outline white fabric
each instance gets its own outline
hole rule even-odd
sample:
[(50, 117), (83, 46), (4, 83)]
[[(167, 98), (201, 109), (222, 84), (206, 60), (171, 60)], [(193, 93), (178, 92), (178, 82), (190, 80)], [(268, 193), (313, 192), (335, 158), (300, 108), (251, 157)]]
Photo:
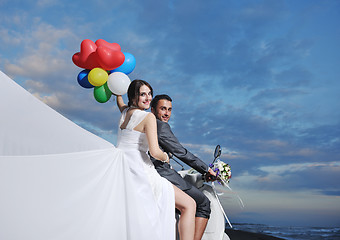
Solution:
[(67, 119), (40, 101), (25, 90), (0, 71), (0, 117), (0, 156), (13, 156), (53, 154), (76, 152), (102, 149), (113, 148), (112, 144), (83, 129), (71, 121)]
[[(154, 196), (146, 176), (142, 177), (144, 166), (142, 162), (130, 157), (124, 149), (117, 149), (110, 143), (88, 132), (65, 118), (38, 100), (14, 82), (0, 71), (0, 216), (0, 240), (71, 240), (154, 239), (171, 239), (172, 227), (167, 228), (160, 223), (161, 213), (171, 222), (173, 211), (162, 211), (158, 202), (152, 201)], [(164, 188), (159, 197), (169, 201), (164, 203), (173, 207), (173, 196), (167, 199), (169, 189)], [(162, 231), (171, 237), (158, 237)]]
[[(149, 113), (139, 110), (134, 110), (125, 129), (119, 129), (119, 139), (117, 144), (117, 148), (122, 149), (126, 160), (130, 161), (131, 171), (133, 175), (132, 179), (138, 186), (138, 192), (140, 201), (144, 203), (145, 210), (149, 217), (150, 226), (153, 226), (153, 231), (154, 239), (175, 239), (175, 211), (174, 190), (172, 184), (167, 180), (159, 175), (155, 169), (147, 153), (148, 149), (147, 139), (145, 134), (138, 131), (133, 130)], [(125, 109), (122, 114), (120, 121), (120, 125), (124, 122), (126, 115), (127, 109)], [(152, 192), (148, 191), (151, 187)]]

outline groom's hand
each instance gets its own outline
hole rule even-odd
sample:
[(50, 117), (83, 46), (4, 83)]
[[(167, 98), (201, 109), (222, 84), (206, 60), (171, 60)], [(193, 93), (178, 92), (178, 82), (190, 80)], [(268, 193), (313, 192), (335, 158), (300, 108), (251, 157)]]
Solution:
[(206, 175), (206, 181), (215, 181), (216, 179), (216, 173), (210, 168), (209, 167), (208, 172)]

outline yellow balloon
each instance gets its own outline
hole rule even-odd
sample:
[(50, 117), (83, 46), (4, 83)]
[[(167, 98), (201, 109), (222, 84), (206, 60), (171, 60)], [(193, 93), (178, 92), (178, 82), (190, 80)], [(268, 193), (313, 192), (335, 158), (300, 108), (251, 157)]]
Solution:
[(89, 72), (88, 77), (88, 79), (90, 83), (94, 86), (101, 86), (107, 82), (108, 78), (108, 72), (101, 68), (94, 68)]

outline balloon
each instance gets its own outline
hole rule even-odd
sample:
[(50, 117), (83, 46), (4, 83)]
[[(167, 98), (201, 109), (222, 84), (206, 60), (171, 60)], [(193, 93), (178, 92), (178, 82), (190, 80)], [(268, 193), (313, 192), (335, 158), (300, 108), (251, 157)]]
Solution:
[(93, 95), (94, 93), (94, 97), (98, 102), (103, 103), (107, 102), (110, 98), (112, 94), (110, 90), (107, 85), (107, 83), (103, 84), (105, 85), (95, 87), (94, 90)]
[(96, 49), (97, 51), (97, 46), (92, 40), (86, 39), (81, 42), (81, 48), (80, 52), (74, 54), (72, 58), (72, 60), (76, 66), (86, 69), (92, 69), (96, 67), (100, 67), (100, 66), (97, 60), (97, 56)]
[(104, 70), (100, 68), (94, 68), (89, 72), (88, 77), (89, 83), (93, 85), (94, 86), (100, 86), (106, 83), (108, 79), (108, 73)]
[(111, 91), (113, 93), (117, 95), (122, 95), (126, 93), (130, 83), (131, 82), (128, 76), (125, 74), (121, 72), (114, 72), (109, 75), (107, 83), (108, 87)]
[(98, 46), (96, 47), (102, 46), (112, 49), (114, 51), (121, 51), (121, 48), (119, 44), (117, 43), (110, 43), (102, 39), (99, 39), (94, 43)]
[(102, 39), (98, 39), (95, 43), (89, 39), (84, 39), (81, 44), (81, 48), (80, 52), (75, 53), (72, 57), (72, 62), (79, 67), (87, 69), (91, 69), (99, 67), (107, 70), (111, 70), (116, 68), (120, 66), (124, 63), (125, 57), (118, 43), (110, 43)]
[(105, 46), (98, 46), (97, 49), (96, 54), (97, 52), (97, 59), (101, 67), (102, 68), (106, 70), (111, 70), (116, 68), (120, 66), (124, 63), (125, 57), (123, 53), (123, 52), (114, 50)]
[(134, 56), (132, 54), (125, 52), (124, 51), (125, 60), (123, 64), (117, 68), (112, 70), (111, 72), (122, 72), (128, 75), (129, 74), (133, 71), (136, 65), (136, 61)]
[(93, 85), (89, 83), (88, 79), (88, 75), (90, 71), (91, 70), (82, 70), (78, 75), (77, 80), (80, 85), (81, 86), (85, 88), (91, 88), (95, 87)]

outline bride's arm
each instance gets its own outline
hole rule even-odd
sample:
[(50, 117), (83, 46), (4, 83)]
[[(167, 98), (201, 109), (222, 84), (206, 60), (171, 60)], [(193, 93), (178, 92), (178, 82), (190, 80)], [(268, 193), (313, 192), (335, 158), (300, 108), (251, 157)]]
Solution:
[(124, 103), (122, 96), (121, 95), (117, 95), (116, 98), (116, 102), (118, 107), (121, 113), (125, 108), (129, 107)]
[(168, 155), (159, 148), (157, 134), (157, 125), (155, 116), (151, 113), (150, 113), (146, 116), (145, 120), (145, 124), (144, 127), (148, 142), (149, 146), (149, 152), (151, 156), (158, 160), (165, 162), (169, 162), (169, 158)]

